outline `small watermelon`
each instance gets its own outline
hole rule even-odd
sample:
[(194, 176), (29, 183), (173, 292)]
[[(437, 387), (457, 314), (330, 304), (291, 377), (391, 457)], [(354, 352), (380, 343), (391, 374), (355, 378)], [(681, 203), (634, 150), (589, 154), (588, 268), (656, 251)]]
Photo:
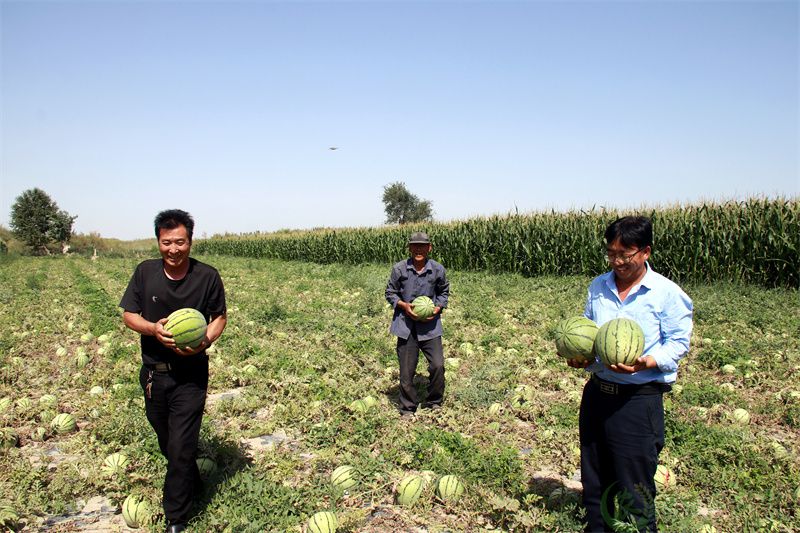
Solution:
[(632, 365), (643, 354), (644, 344), (644, 335), (640, 326), (633, 320), (626, 318), (617, 318), (607, 322), (600, 327), (594, 340), (594, 351), (606, 365), (614, 365), (619, 364)]
[(1, 398), (0, 399), (0, 412), (6, 411), (11, 405), (12, 401), (10, 397), (3, 397)]
[(397, 503), (401, 505), (411, 507), (417, 502), (423, 490), (425, 482), (421, 476), (415, 475), (410, 475), (401, 480), (397, 487)]
[(347, 490), (358, 485), (358, 472), (354, 466), (344, 465), (337, 468), (331, 473), (330, 480), (334, 486), (342, 490)]
[(46, 429), (42, 427), (37, 427), (32, 430), (30, 437), (32, 440), (41, 442), (45, 440), (46, 434)]
[(338, 521), (336, 516), (333, 512), (326, 511), (316, 513), (310, 517), (307, 523), (307, 533), (335, 533), (338, 526)]
[(74, 431), (77, 427), (76, 421), (73, 415), (66, 413), (61, 413), (54, 417), (50, 424), (55, 433), (62, 434)]
[(369, 410), (370, 406), (364, 399), (353, 400), (349, 406), (350, 410), (355, 413), (365, 413)]
[(578, 316), (561, 321), (557, 326), (554, 334), (557, 353), (561, 356), (568, 359), (580, 359), (584, 360), (593, 359), (592, 354), (594, 341), (598, 331), (597, 325), (591, 320), (583, 316)]
[(149, 510), (146, 502), (134, 495), (129, 495), (124, 501), (122, 507), (122, 515), (126, 525), (130, 528), (137, 529), (146, 523), (149, 515)]
[(730, 417), (732, 421), (736, 424), (741, 425), (748, 425), (750, 422), (750, 415), (748, 411), (741, 408), (737, 408), (731, 413)]
[(18, 445), (19, 440), (17, 435), (13, 429), (9, 428), (0, 428), (0, 449), (12, 448)]
[(436, 489), (436, 493), (441, 500), (445, 502), (457, 502), (463, 494), (465, 489), (463, 483), (454, 475), (444, 475), (439, 480)]
[(124, 472), (129, 462), (128, 457), (121, 453), (113, 453), (105, 458), (103, 465), (101, 469), (105, 475), (110, 477), (120, 473)]
[(54, 407), (57, 403), (57, 397), (51, 394), (45, 394), (38, 399), (39, 403), (46, 406), (50, 406)]
[(217, 465), (214, 460), (208, 457), (199, 457), (196, 461), (201, 477), (206, 478), (210, 477), (216, 470)]
[(417, 320), (423, 320), (433, 316), (435, 307), (433, 302), (428, 296), (419, 296), (412, 301), (413, 312), (417, 315)]
[(164, 325), (164, 329), (171, 332), (178, 348), (183, 349), (189, 348), (194, 349), (201, 345), (206, 335), (207, 325), (205, 318), (199, 311), (191, 308), (182, 308), (170, 314), (167, 321)]

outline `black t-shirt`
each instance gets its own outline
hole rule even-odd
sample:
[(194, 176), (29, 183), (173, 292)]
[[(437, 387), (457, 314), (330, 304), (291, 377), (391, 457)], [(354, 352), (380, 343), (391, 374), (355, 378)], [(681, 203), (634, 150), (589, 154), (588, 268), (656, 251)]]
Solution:
[[(224, 287), (218, 271), (210, 266), (191, 258), (187, 275), (182, 280), (171, 280), (165, 275), (162, 259), (147, 260), (138, 265), (119, 304), (125, 311), (139, 314), (148, 321), (155, 322), (182, 308), (193, 308), (201, 312), (209, 322), (211, 315), (225, 314), (226, 310)], [(187, 357), (179, 356), (163, 345), (153, 336), (141, 335), (142, 362), (147, 365), (163, 362), (181, 365), (189, 365), (208, 361), (205, 352)]]

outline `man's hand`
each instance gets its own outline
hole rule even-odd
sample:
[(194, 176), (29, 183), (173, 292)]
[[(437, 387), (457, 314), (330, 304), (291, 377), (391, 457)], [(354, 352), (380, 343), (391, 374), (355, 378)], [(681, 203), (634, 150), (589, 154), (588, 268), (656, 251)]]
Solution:
[(657, 363), (654, 357), (650, 356), (643, 356), (638, 358), (636, 362), (632, 365), (625, 365), (621, 364), (611, 365), (605, 365), (614, 372), (625, 374), (630, 374), (650, 368), (657, 368)]
[(434, 308), (434, 311), (432, 316), (422, 320), (424, 322), (430, 322), (434, 320), (435, 320), (436, 316), (437, 315), (441, 312), (441, 308), (442, 307), (438, 306)]
[(580, 358), (575, 358), (566, 360), (568, 366), (575, 368), (583, 369), (591, 365), (593, 361), (588, 359)]
[(409, 302), (398, 301), (397, 306), (401, 307), (401, 308), (408, 316), (414, 320), (418, 320), (418, 315), (414, 314), (413, 307)]
[(200, 345), (196, 348), (191, 348), (187, 347), (183, 349), (179, 348), (176, 346), (172, 347), (172, 350), (177, 354), (181, 356), (191, 356), (201, 352), (208, 347), (211, 343), (206, 335)]
[(167, 318), (163, 318), (153, 324), (153, 331), (152, 335), (155, 336), (157, 340), (165, 346), (171, 349), (175, 349), (176, 345), (172, 333), (164, 329), (163, 325), (169, 320)]

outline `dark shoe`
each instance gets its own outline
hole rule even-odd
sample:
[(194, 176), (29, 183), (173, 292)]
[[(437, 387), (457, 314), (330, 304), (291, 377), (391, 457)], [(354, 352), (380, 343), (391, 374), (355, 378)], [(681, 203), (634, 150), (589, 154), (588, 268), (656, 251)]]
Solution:
[(412, 411), (400, 410), (400, 414), (402, 418), (409, 418), (414, 416), (416, 412)]
[(168, 526), (166, 533), (180, 533), (186, 530), (185, 524), (173, 524)]

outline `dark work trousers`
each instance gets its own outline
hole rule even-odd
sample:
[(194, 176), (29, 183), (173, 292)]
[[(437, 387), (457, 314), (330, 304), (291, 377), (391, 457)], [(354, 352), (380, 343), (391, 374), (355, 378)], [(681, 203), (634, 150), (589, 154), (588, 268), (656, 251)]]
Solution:
[(168, 524), (182, 524), (187, 522), (192, 505), (195, 488), (200, 482), (200, 476), (196, 461), (201, 422), (205, 404), (208, 380), (208, 368), (207, 361), (193, 369), (167, 372), (152, 372), (152, 383), (149, 398), (147, 392), (148, 377), (151, 371), (143, 366), (140, 374), (140, 382), (145, 393), (145, 406), (147, 418), (157, 435), (160, 448), (168, 463), (163, 490), (163, 508)]
[(587, 514), (587, 532), (614, 531), (603, 519), (601, 512), (601, 497), (608, 487), (614, 484), (606, 499), (607, 508), (610, 516), (614, 517), (614, 495), (625, 489), (633, 497), (635, 512), (649, 520), (643, 531), (656, 531), (655, 508), (653, 503), (656, 493), (654, 478), (658, 463), (658, 456), (664, 445), (664, 427), (663, 394), (610, 394), (602, 391), (595, 381), (589, 380), (584, 389), (580, 410), (579, 423), (581, 454), (581, 476), (583, 487), (583, 501)]
[(423, 352), (428, 362), (429, 379), (428, 392), (424, 407), (440, 406), (442, 404), (445, 385), (443, 348), (441, 336), (426, 340), (418, 340), (416, 332), (412, 330), (407, 340), (398, 337), (397, 350), (400, 372), (400, 392), (399, 401), (401, 411), (415, 412), (418, 404), (417, 392), (413, 382), (419, 358), (419, 350)]

